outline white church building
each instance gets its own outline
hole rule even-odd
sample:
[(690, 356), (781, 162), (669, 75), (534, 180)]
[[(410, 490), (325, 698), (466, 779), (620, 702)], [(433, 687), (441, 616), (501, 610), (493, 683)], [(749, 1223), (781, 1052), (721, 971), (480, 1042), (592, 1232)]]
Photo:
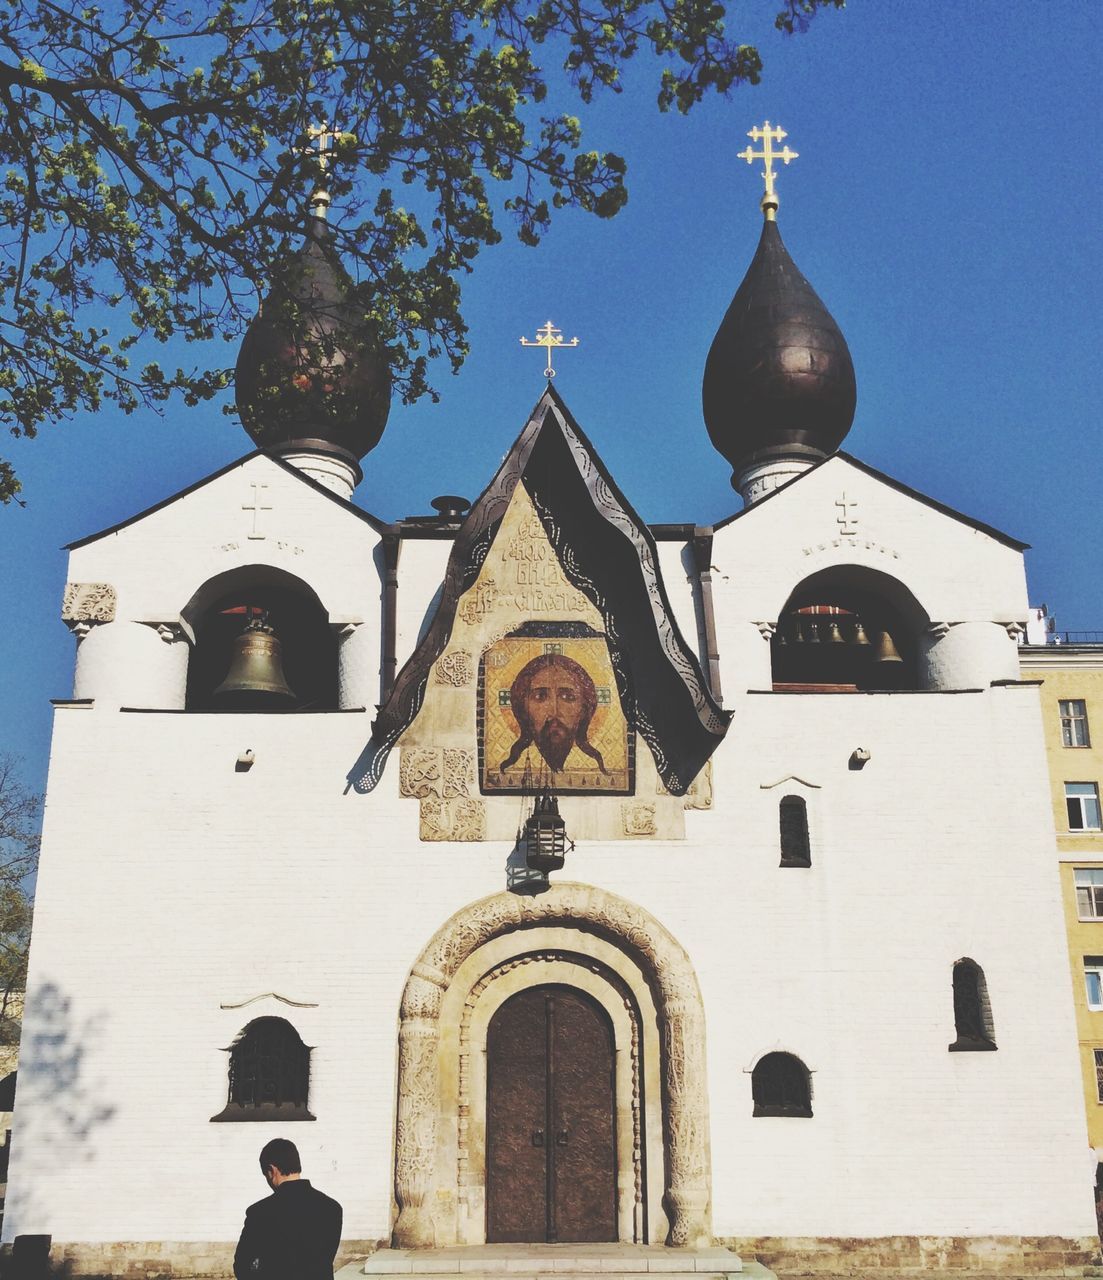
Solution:
[(761, 243), (708, 354), (703, 397), (709, 435), (731, 464), (745, 508), (715, 526), (643, 524), (551, 383), (475, 504), (440, 498), (436, 515), (385, 524), (353, 503), (360, 462), (384, 431), (390, 394), (384, 362), (355, 333), (324, 226), (317, 222), (242, 345), (237, 400), (258, 450), (121, 524), (73, 543), (62, 617), (77, 637), (73, 698), (57, 701), (3, 1239), (50, 1236), (51, 1263), (71, 1275), (226, 1275), (246, 1205), (261, 1195), (256, 1153), (269, 1137), (292, 1137), (314, 1182), (344, 1204), (344, 1260), (365, 1254), (416, 1273), (418, 1250), (619, 1245), (693, 1252), (725, 1245), (780, 1271), (997, 1271), (1010, 1276), (1071, 1274), (1098, 1245), (1037, 686), (1019, 679), (1016, 640), (1028, 614), (1022, 544), (839, 452), (855, 408), (854, 372), (842, 333), (786, 252), (768, 199)]

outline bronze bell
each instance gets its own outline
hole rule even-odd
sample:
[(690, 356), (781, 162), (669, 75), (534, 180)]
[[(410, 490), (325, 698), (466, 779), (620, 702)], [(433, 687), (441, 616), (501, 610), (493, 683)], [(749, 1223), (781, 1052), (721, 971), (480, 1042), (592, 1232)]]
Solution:
[(856, 624), (854, 633), (853, 644), (863, 646), (869, 646), (871, 642), (860, 619)]
[(902, 663), (903, 659), (897, 650), (890, 632), (886, 630), (881, 633), (875, 659), (876, 663)]
[(828, 630), (827, 641), (830, 643), (845, 643), (837, 620), (831, 620), (828, 624)]
[(293, 701), (296, 696), (288, 685), (283, 672), (280, 642), (273, 629), (264, 618), (254, 618), (249, 620), (241, 634), (236, 638), (229, 670), (223, 682), (214, 690), (212, 697), (229, 705), (236, 704), (243, 707), (259, 707), (283, 701)]

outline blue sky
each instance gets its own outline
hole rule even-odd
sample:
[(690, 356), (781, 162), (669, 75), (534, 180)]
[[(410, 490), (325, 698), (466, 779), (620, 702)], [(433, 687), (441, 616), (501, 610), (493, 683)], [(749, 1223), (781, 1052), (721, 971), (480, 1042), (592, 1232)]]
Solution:
[[(440, 404), (394, 405), (384, 440), (366, 460), (356, 501), (383, 519), (427, 512), (433, 495), (481, 491), (543, 388), (541, 352), (519, 346), (549, 317), (581, 345), (559, 359), (558, 388), (636, 508), (647, 520), (713, 522), (739, 508), (726, 462), (711, 448), (700, 413), (700, 376), (711, 339), (753, 253), (760, 229), (758, 170), (737, 159), (748, 129), (766, 119), (782, 124), (800, 158), (780, 171), (780, 226), (790, 252), (839, 322), (854, 355), (858, 409), (845, 449), (910, 485), (1033, 544), (1027, 560), (1032, 602), (1047, 602), (1061, 629), (1103, 629), (1103, 525), (1098, 514), (1101, 365), (1100, 231), (1103, 7), (1093, 1), (985, 0), (852, 0), (846, 11), (818, 16), (807, 35), (788, 39), (772, 31), (768, 1), (729, 6), (729, 28), (740, 39), (761, 44), (764, 82), (701, 105), (687, 117), (657, 114), (654, 67), (632, 65), (624, 95), (605, 98), (583, 120), (590, 146), (618, 151), (629, 160), (629, 204), (609, 223), (568, 211), (535, 251), (506, 239), (479, 259), (463, 288), (473, 354), (457, 378), (439, 369)], [(252, 447), (238, 425), (214, 404), (190, 410), (175, 404), (163, 416), (101, 413), (4, 446), (23, 476), (26, 507), (0, 507), (9, 624), (0, 632), (0, 748), (25, 755), (29, 783), (44, 785), (52, 698), (70, 695), (74, 641), (59, 620), (66, 542), (111, 525), (226, 464)], [(210, 362), (231, 362), (236, 352), (218, 343)]]

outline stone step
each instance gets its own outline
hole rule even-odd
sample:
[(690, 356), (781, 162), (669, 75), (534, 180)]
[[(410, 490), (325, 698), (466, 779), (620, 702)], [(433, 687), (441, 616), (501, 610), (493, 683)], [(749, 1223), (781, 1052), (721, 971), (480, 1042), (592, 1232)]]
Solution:
[(364, 1275), (402, 1280), (436, 1280), (449, 1276), (462, 1276), (467, 1280), (576, 1280), (638, 1280), (647, 1275), (661, 1276), (663, 1280), (711, 1280), (729, 1276), (744, 1280), (776, 1280), (775, 1274), (757, 1262), (743, 1262), (735, 1252), (722, 1248), (691, 1250), (660, 1246), (563, 1244), (559, 1245), (494, 1245), (412, 1250), (382, 1249), (362, 1261), (349, 1263), (337, 1273), (338, 1280), (357, 1280)]

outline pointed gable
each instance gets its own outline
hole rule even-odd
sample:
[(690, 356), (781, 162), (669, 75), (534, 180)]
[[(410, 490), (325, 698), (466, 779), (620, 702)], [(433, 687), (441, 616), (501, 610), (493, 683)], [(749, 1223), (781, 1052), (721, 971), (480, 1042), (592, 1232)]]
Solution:
[(656, 547), (647, 528), (627, 502), (558, 394), (549, 386), (487, 489), (473, 506), (458, 533), (450, 557), (436, 615), (413, 655), (402, 669), (373, 726), (373, 738), (349, 778), (359, 789), (370, 790), (380, 778), (388, 753), (419, 714), (432, 668), (448, 647), (460, 607), (471, 608), (468, 592), (486, 592), (486, 580), (479, 578), (519, 486), (537, 519), (564, 577), (583, 606), (578, 616), (588, 615), (602, 627), (621, 704), (632, 709), (635, 727), (650, 747), (662, 783), (672, 794), (683, 795), (725, 734), (730, 717), (714, 700), (695, 656), (675, 623), (658, 567)]

